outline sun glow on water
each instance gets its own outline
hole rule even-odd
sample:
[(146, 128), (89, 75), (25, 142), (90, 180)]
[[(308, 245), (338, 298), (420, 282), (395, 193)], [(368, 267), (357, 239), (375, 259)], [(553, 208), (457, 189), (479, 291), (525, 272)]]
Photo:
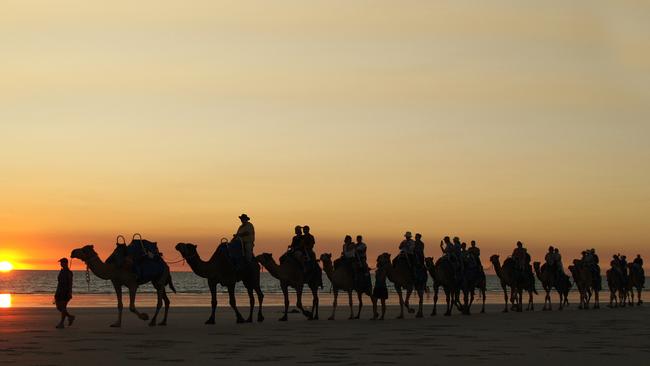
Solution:
[(12, 303), (12, 301), (11, 294), (0, 294), (0, 308), (10, 308)]
[(10, 262), (6, 261), (1, 261), (0, 264), (0, 272), (9, 272), (13, 270), (13, 266)]

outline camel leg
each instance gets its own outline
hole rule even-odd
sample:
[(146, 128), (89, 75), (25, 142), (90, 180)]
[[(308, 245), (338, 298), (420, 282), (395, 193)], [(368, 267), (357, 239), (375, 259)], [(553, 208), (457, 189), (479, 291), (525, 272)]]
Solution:
[(453, 302), (455, 301), (453, 297), (453, 292), (446, 289), (445, 290), (447, 308), (445, 313), (444, 316), (451, 316), (452, 314), (452, 310), (454, 305)]
[(382, 311), (381, 315), (380, 320), (384, 320), (386, 311), (386, 306), (385, 299), (381, 299), (381, 303)]
[(599, 297), (599, 291), (594, 291), (594, 309), (598, 309), (600, 308)]
[(262, 312), (264, 295), (259, 286), (258, 285), (255, 289), (256, 295), (257, 293), (258, 303), (258, 317), (257, 321), (259, 322), (263, 322), (264, 321), (263, 310)]
[(637, 296), (638, 300), (637, 302), (637, 306), (641, 306), (643, 303), (641, 295), (642, 293), (642, 289), (641, 287), (637, 287)]
[(463, 290), (463, 299), (462, 314), (465, 315), (469, 315), (469, 295), (467, 290)]
[(162, 295), (163, 299), (165, 308), (164, 309), (163, 319), (158, 325), (162, 326), (166, 326), (167, 325), (167, 321), (170, 304), (170, 300), (169, 299), (164, 288), (163, 289)]
[(355, 319), (360, 319), (360, 315), (362, 310), (363, 305), (363, 301), (362, 296), (364, 295), (360, 292), (357, 292), (359, 304), (357, 316), (356, 314)]
[(510, 310), (508, 310), (509, 303), (508, 298), (508, 294), (507, 289), (505, 285), (502, 285), (502, 286), (504, 293), (505, 308), (504, 308), (503, 312), (506, 313)]
[(534, 298), (533, 293), (532, 291), (528, 291), (529, 295), (529, 304), (527, 310), (532, 311), (534, 311)]
[(355, 318), (354, 315), (354, 308), (353, 303), (352, 290), (348, 291), (349, 306), (350, 312), (349, 320), (353, 320)]
[(482, 301), (482, 306), (481, 313), (485, 313), (486, 295), (486, 290), (484, 286), (480, 291), (481, 291)]
[(437, 314), (437, 306), (439, 291), (439, 287), (434, 284), (434, 300), (433, 309), (431, 315), (432, 316), (436, 316)]
[(122, 291), (121, 285), (118, 284), (114, 282), (115, 283), (113, 283), (116, 294), (117, 300), (118, 318), (116, 322), (112, 324), (111, 323), (111, 327), (117, 328), (121, 327), (122, 315), (123, 310)]
[(278, 320), (280, 321), (288, 321), (288, 310), (289, 304), (288, 289), (286, 284), (281, 284), (281, 286), (284, 298), (284, 313), (283, 317)]
[(404, 302), (404, 304), (409, 314), (415, 313), (415, 310), (410, 307), (410, 298), (413, 292), (413, 289), (411, 288), (407, 288), (406, 298)]
[(377, 298), (373, 296), (371, 296), (371, 300), (373, 308), (373, 316), (372, 320), (377, 320), (379, 317), (377, 301)]
[(239, 311), (236, 304), (235, 289), (235, 285), (233, 284), (229, 286), (228, 287), (229, 299), (229, 303), (236, 315), (236, 322), (239, 323), (243, 323), (246, 321), (245, 320)]
[(148, 315), (146, 313), (142, 313), (138, 311), (135, 305), (136, 296), (137, 290), (137, 286), (134, 286), (129, 288), (129, 298), (130, 302), (129, 306), (129, 310), (137, 316), (142, 320), (145, 321), (149, 319)]
[(297, 295), (297, 306), (304, 316), (305, 316), (309, 319), (313, 319), (313, 315), (312, 312), (305, 310), (303, 305), (302, 302), (303, 288), (303, 284), (296, 289)]
[(318, 290), (318, 286), (313, 286), (315, 287), (311, 287), (313, 301), (312, 302), (312, 315), (310, 319), (311, 320), (318, 320), (319, 318), (319, 301)]
[(217, 294), (216, 287), (217, 285), (215, 281), (211, 280), (208, 281), (210, 291), (211, 293), (211, 315), (209, 319), (204, 323), (207, 325), (214, 325), (215, 323), (215, 314), (217, 306)]
[(396, 286), (396, 291), (398, 295), (400, 307), (400, 315), (396, 318), (399, 319), (404, 319), (404, 301), (401, 287)]
[(249, 316), (246, 320), (246, 322), (251, 323), (253, 322), (253, 314), (255, 306), (255, 298), (253, 294), (253, 289), (249, 287), (247, 287), (247, 291), (249, 296), (249, 304), (250, 308), (249, 311)]
[(157, 295), (157, 300), (156, 309), (154, 314), (149, 323), (149, 326), (152, 327), (156, 326), (157, 317), (162, 307), (162, 294), (161, 290), (158, 285), (157, 287), (156, 285)]
[(338, 289), (334, 287), (333, 292), (334, 296), (333, 303), (332, 313), (330, 317), (329, 316), (329, 320), (335, 320), (335, 315), (337, 307), (338, 295)]
[(424, 297), (423, 290), (418, 290), (419, 302), (418, 311), (416, 315), (416, 318), (423, 318), (423, 301)]

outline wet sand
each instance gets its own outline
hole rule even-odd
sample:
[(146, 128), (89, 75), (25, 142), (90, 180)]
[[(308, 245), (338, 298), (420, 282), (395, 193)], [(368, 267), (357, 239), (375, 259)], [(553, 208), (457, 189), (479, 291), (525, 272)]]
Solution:
[(431, 306), (425, 306), (425, 319), (414, 319), (411, 313), (403, 320), (395, 319), (398, 307), (390, 307), (385, 322), (369, 321), (370, 311), (364, 312), (363, 320), (349, 321), (347, 307), (339, 307), (337, 321), (327, 321), (331, 308), (321, 306), (321, 321), (306, 321), (301, 314), (291, 314), (288, 323), (277, 322), (281, 315), (279, 307), (265, 307), (266, 322), (236, 325), (230, 309), (218, 308), (217, 325), (209, 326), (202, 325), (209, 314), (208, 308), (172, 308), (168, 327), (151, 328), (131, 314), (125, 311), (123, 329), (108, 328), (116, 316), (114, 308), (92, 308), (74, 309), (78, 321), (71, 327), (61, 331), (54, 328), (58, 318), (57, 310), (41, 308), (20, 308), (0, 309), (0, 364), (19, 365), (78, 365), (89, 363), (96, 365), (169, 364), (326, 364), (356, 365), (377, 364), (416, 364), (430, 365), (467, 364), (532, 365), (566, 364), (597, 365), (613, 364), (650, 365), (650, 307), (579, 311), (574, 305), (568, 310), (547, 312), (542, 311), (502, 314), (500, 305), (489, 305), (487, 314), (430, 317)]

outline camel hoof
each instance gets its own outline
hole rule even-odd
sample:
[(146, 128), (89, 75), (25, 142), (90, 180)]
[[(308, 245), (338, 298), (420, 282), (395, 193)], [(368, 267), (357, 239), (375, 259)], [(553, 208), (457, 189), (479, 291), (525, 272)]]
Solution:
[(282, 322), (286, 322), (288, 321), (288, 317), (286, 315), (284, 316), (283, 317), (278, 320)]
[(408, 309), (408, 313), (410, 314), (414, 314), (415, 312), (415, 310), (413, 309)]
[(114, 323), (109, 326), (112, 328), (121, 328), (121, 323)]
[(257, 319), (257, 321), (261, 323), (262, 322), (266, 319), (261, 315), (259, 315)]
[(485, 309), (481, 310), (481, 314), (485, 314), (487, 312), (484, 310)]

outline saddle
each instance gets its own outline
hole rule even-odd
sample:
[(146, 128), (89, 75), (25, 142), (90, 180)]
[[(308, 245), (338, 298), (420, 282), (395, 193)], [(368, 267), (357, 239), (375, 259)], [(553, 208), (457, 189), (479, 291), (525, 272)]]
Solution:
[(117, 239), (116, 248), (106, 262), (115, 264), (119, 267), (132, 271), (140, 282), (148, 282), (160, 276), (168, 268), (162, 257), (162, 253), (158, 250), (157, 243), (143, 239), (139, 234), (135, 234), (130, 244), (126, 245), (124, 237), (120, 235)]

